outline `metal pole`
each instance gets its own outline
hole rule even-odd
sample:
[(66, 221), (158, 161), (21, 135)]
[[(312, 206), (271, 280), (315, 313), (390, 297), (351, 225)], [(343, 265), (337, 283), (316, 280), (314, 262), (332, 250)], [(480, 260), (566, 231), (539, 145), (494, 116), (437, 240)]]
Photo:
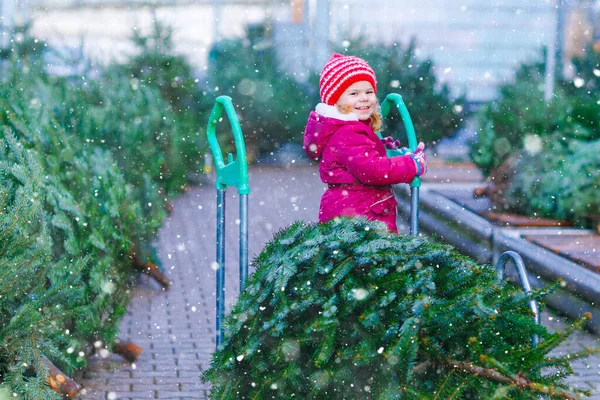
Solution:
[(303, 0), (302, 19), (303, 28), (302, 31), (302, 36), (303, 42), (302, 55), (300, 58), (302, 63), (302, 67), (308, 69), (312, 70), (314, 68), (313, 61), (311, 58), (311, 42), (312, 30), (310, 14), (312, 10), (309, 0)]
[(314, 69), (319, 70), (326, 62), (330, 55), (330, 42), (329, 38), (330, 22), (330, 0), (316, 0), (316, 11), (314, 14), (314, 22), (311, 28), (313, 34), (312, 43), (314, 47), (312, 50), (313, 64)]
[(544, 90), (544, 97), (545, 101), (550, 101), (554, 93), (554, 83), (557, 77), (562, 78), (563, 68), (564, 36), (564, 22), (565, 0), (556, 0), (556, 21), (554, 25), (554, 29), (551, 34), (547, 44)]
[(213, 0), (213, 17), (214, 21), (213, 30), (213, 39), (214, 43), (219, 42), (219, 37), (220, 15), (220, 0)]
[(600, 44), (600, 0), (594, 0), (590, 6), (588, 14), (589, 22), (592, 27), (592, 46), (595, 50)]
[(20, 12), (21, 24), (26, 24), (24, 23), (30, 22), (31, 17), (30, 2), (28, 1), (21, 1), (23, 2), (18, 2), (20, 10), (19, 9)]
[(556, 30), (557, 24), (555, 24), (554, 30), (547, 45), (546, 54), (545, 66), (544, 89), (544, 98), (546, 102), (550, 101), (553, 96), (556, 68), (555, 63), (556, 65)]
[(419, 187), (411, 186), (411, 207), (410, 234), (414, 236), (418, 236), (418, 215), (419, 193)]
[(248, 274), (248, 195), (243, 193), (240, 197), (240, 246), (239, 250), (240, 268), (240, 294), (243, 292)]
[(567, 7), (566, 0), (557, 0), (557, 17), (556, 40), (556, 74), (559, 78), (563, 78), (563, 69), (564, 47), (564, 36), (565, 16), (565, 12)]
[(217, 282), (216, 299), (216, 346), (218, 347), (221, 343), (221, 326), (224, 315), (225, 297), (225, 199), (226, 189), (217, 189), (217, 220), (216, 245), (217, 271), (216, 278)]
[(10, 46), (11, 38), (13, 37), (17, 10), (16, 0), (2, 0), (0, 3), (0, 48), (5, 48)]
[[(519, 254), (513, 251), (507, 251), (501, 254), (496, 264), (496, 270), (500, 281), (503, 280), (505, 276), (505, 268), (508, 261), (512, 261), (516, 268), (523, 290), (529, 294), (532, 290), (527, 275), (523, 260)], [(540, 316), (537, 304), (534, 299), (530, 299), (530, 307), (534, 315), (535, 324), (540, 324)], [(535, 333), (532, 337), (532, 345), (537, 347), (538, 341), (538, 337)]]

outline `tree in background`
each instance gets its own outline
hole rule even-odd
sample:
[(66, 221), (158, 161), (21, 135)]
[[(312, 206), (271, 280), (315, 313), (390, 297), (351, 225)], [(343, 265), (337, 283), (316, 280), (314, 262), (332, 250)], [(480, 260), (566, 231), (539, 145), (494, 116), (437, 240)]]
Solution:
[(600, 202), (595, 194), (600, 183), (600, 165), (593, 149), (597, 149), (600, 141), (600, 105), (597, 98), (597, 89), (600, 85), (600, 54), (589, 47), (584, 56), (573, 59), (575, 74), (573, 78), (556, 82), (554, 94), (550, 100), (544, 99), (544, 63), (523, 64), (517, 72), (515, 82), (502, 86), (499, 98), (484, 106), (478, 116), (478, 139), (471, 145), (470, 157), (481, 170), (489, 182), (484, 191), (492, 200), (499, 210), (550, 218), (569, 220), (582, 227), (591, 227), (600, 220)]
[(206, 78), (209, 85), (207, 89), (208, 96), (215, 98), (220, 95), (228, 95), (233, 98), (249, 150), (254, 156), (267, 154), (287, 142), (302, 142), (304, 128), (310, 111), (318, 102), (318, 92), (311, 91), (304, 85), (296, 81), (293, 76), (280, 69), (276, 56), (276, 52), (264, 25), (248, 26), (245, 39), (221, 40), (212, 47), (209, 57), (209, 65)]
[(55, 364), (66, 373), (84, 367), (97, 342), (111, 350), (115, 349), (119, 322), (129, 301), (129, 289), (139, 273), (138, 266), (146, 270), (153, 255), (151, 243), (166, 214), (164, 194), (180, 192), (187, 170), (176, 168), (186, 137), (176, 113), (157, 87), (137, 87), (117, 67), (108, 71), (101, 69), (94, 80), (82, 80), (80, 76), (52, 76), (46, 69), (45, 57), (48, 46), (21, 48), (38, 41), (25, 37), (13, 43), (13, 48), (1, 53), (9, 56), (3, 65), (2, 84), (0, 88), (0, 120), (2, 203), (8, 213), (2, 217), (3, 235), (0, 261), (5, 267), (0, 279), (0, 385), (23, 399), (58, 398), (51, 388), (73, 397), (78, 389), (76, 382), (69, 393), (56, 386)]
[(52, 223), (56, 223), (45, 209), (44, 183), (45, 179), (44, 170), (41, 166), (40, 154), (34, 150), (29, 150), (17, 141), (9, 129), (4, 128), (0, 137), (1, 160), (0, 165), (0, 195), (2, 211), (0, 218), (0, 385), (15, 394), (24, 399), (61, 399), (46, 386), (49, 360), (67, 366), (73, 365), (67, 350), (73, 339), (70, 331), (65, 328), (69, 321), (81, 317), (84, 303), (81, 272), (87, 263), (84, 257), (76, 257), (55, 262), (53, 255)]
[[(360, 57), (366, 60), (375, 71), (378, 84), (378, 96), (381, 102), (388, 93), (400, 93), (409, 111), (415, 127), (418, 138), (428, 144), (433, 145), (442, 138), (453, 136), (461, 126), (465, 117), (464, 104), (465, 100), (464, 96), (455, 99), (451, 97), (449, 87), (445, 84), (440, 84), (435, 74), (435, 67), (431, 59), (421, 59), (415, 55), (417, 41), (414, 37), (405, 48), (398, 43), (388, 44), (367, 43), (359, 38), (349, 42), (345, 47), (337, 47), (336, 51)], [(403, 131), (402, 123), (399, 117), (394, 112), (386, 123), (384, 136), (390, 135), (394, 136), (394, 132)]]
[[(138, 53), (124, 63), (112, 66), (105, 73), (105, 79), (124, 79), (123, 84), (131, 87), (143, 96), (143, 92), (159, 91), (161, 100), (166, 100), (170, 106), (162, 117), (164, 128), (157, 132), (146, 132), (146, 134), (162, 136), (156, 141), (161, 142), (158, 146), (167, 149), (163, 154), (162, 175), (170, 175), (177, 179), (179, 185), (184, 185), (188, 174), (198, 174), (200, 170), (201, 157), (207, 145), (205, 131), (206, 121), (215, 100), (201, 90), (197, 76), (187, 59), (183, 56), (175, 53), (172, 36), (173, 28), (155, 19), (151, 32), (144, 34), (134, 29), (131, 38)], [(153, 105), (149, 108), (160, 113), (160, 108)], [(134, 106), (143, 107), (143, 103), (135, 102)], [(169, 190), (178, 190), (174, 186)]]
[[(207, 72), (208, 92), (214, 97), (225, 93), (235, 99), (245, 136), (250, 143), (249, 147), (256, 146), (258, 153), (265, 154), (276, 149), (285, 142), (302, 143), (303, 132), (309, 112), (319, 102), (318, 85), (318, 71), (309, 74), (305, 82), (299, 83), (293, 75), (281, 70), (276, 57), (276, 50), (269, 38), (264, 24), (248, 28), (246, 39), (223, 40), (214, 46), (209, 57), (209, 68)], [(402, 95), (417, 129), (420, 140), (433, 144), (441, 138), (454, 135), (461, 124), (464, 116), (463, 107), (464, 98), (452, 99), (448, 87), (437, 83), (432, 60), (419, 60), (415, 55), (415, 43), (414, 39), (405, 49), (398, 45), (368, 44), (355, 40), (343, 49), (339, 47), (336, 51), (358, 56), (367, 60), (374, 69), (377, 75), (380, 100), (388, 93), (397, 92)], [(392, 114), (387, 122), (386, 132), (391, 135), (402, 130), (399, 116)]]

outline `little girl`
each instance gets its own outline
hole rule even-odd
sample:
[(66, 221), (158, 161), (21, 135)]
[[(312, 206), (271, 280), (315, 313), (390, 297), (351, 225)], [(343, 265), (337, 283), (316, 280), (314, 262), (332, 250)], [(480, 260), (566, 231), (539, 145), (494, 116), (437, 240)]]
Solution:
[(409, 183), (417, 176), (424, 175), (427, 167), (424, 144), (420, 143), (414, 152), (388, 159), (385, 146), (375, 133), (381, 128), (381, 117), (376, 97), (376, 80), (374, 72), (367, 62), (357, 57), (334, 54), (325, 65), (320, 76), (320, 96), (322, 101), (310, 114), (304, 133), (304, 150), (311, 159), (320, 161), (319, 169), (321, 180), (329, 186), (321, 199), (318, 222), (324, 222), (339, 216), (364, 216), (368, 219), (385, 222), (390, 231), (397, 232), (396, 221), (396, 211), (397, 203), (391, 189), (392, 184)]

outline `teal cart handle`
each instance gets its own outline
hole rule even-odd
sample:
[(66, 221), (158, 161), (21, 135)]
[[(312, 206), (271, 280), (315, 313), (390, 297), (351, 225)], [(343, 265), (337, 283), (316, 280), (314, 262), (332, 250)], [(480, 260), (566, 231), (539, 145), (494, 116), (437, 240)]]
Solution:
[[(408, 148), (413, 152), (416, 150), (418, 143), (413, 123), (407, 108), (401, 96), (395, 92), (387, 95), (381, 106), (381, 112), (384, 119), (388, 116), (393, 104), (395, 105), (399, 112), (405, 128), (408, 142)], [(420, 177), (415, 177), (409, 186), (414, 187), (421, 187), (421, 182)], [(390, 158), (401, 154), (398, 150), (388, 149), (387, 153)], [(381, 139), (381, 135), (379, 132), (378, 135)]]
[[(240, 293), (243, 291), (248, 274), (248, 196), (250, 192), (248, 169), (245, 144), (240, 124), (231, 99), (227, 96), (220, 96), (216, 100), (208, 121), (207, 128), (208, 142), (212, 152), (215, 163), (216, 177), (217, 202), (216, 258), (218, 266), (216, 273), (216, 345), (220, 346), (222, 339), (221, 327), (225, 312), (225, 208), (226, 202), (225, 193), (228, 186), (236, 186), (238, 190), (240, 203), (240, 243), (239, 247)], [(215, 133), (216, 126), (223, 114), (224, 109), (231, 126), (234, 138), (236, 150), (236, 160), (234, 160), (233, 154), (229, 153), (226, 164)]]
[[(216, 101), (210, 115), (207, 127), (207, 133), (209, 146), (213, 154), (216, 172), (216, 185), (217, 189), (224, 189), (228, 186), (237, 186), (239, 194), (249, 194), (250, 190), (248, 179), (248, 167), (245, 144), (239, 121), (230, 96), (219, 96)], [(228, 154), (227, 164), (225, 163), (222, 152), (216, 137), (216, 126), (222, 115), (224, 109), (229, 120), (232, 130), (234, 138), (236, 150), (236, 161), (231, 153)]]
[[(413, 153), (416, 149), (418, 144), (412, 120), (401, 96), (395, 93), (391, 93), (386, 97), (381, 106), (382, 117), (386, 118), (391, 110), (393, 104), (395, 104), (401, 116), (406, 132), (408, 143), (408, 147)], [(416, 236), (418, 235), (418, 215), (419, 191), (421, 184), (420, 177), (416, 176), (410, 184), (411, 198), (410, 223), (410, 231), (411, 235)], [(388, 149), (387, 152), (388, 157), (393, 157), (401, 154), (400, 151), (392, 149)], [(381, 133), (377, 134), (381, 139)]]

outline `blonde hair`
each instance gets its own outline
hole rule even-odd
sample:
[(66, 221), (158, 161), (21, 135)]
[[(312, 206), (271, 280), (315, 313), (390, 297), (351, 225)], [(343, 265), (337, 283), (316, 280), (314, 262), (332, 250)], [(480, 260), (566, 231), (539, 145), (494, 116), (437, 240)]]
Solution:
[[(382, 120), (381, 107), (379, 103), (377, 103), (375, 111), (372, 114), (370, 118), (370, 126), (374, 132), (379, 132), (382, 127)], [(352, 106), (347, 104), (343, 106), (338, 106), (339, 111), (344, 114), (348, 114), (352, 112)]]
[(370, 125), (374, 132), (378, 132), (382, 129), (383, 121), (383, 117), (382, 117), (380, 104), (378, 103), (375, 110), (371, 116), (371, 120)]

